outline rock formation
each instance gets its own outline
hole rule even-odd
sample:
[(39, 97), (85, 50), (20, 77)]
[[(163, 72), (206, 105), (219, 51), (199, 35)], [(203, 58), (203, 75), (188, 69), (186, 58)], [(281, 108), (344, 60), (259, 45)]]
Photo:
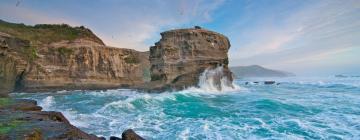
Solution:
[[(151, 81), (155, 83), (153, 88), (166, 89), (170, 88), (173, 89), (180, 89), (191, 86), (197, 85), (201, 73), (208, 69), (214, 69), (219, 66), (223, 66), (221, 77), (226, 77), (232, 82), (232, 74), (228, 67), (228, 58), (227, 53), (230, 47), (230, 43), (227, 37), (221, 34), (200, 28), (194, 28), (192, 29), (182, 29), (172, 30), (161, 33), (161, 40), (150, 48)], [(221, 80), (221, 78), (216, 79)]]
[[(145, 74), (149, 73), (148, 66), (149, 68), (148, 53), (135, 51), (136, 50), (109, 47), (104, 45), (101, 40), (91, 33), (91, 31), (83, 27), (52, 27), (52, 25), (43, 25), (40, 27), (24, 26), (25, 29), (30, 28), (32, 32), (40, 34), (44, 29), (48, 30), (46, 33), (64, 28), (67, 30), (80, 32), (74, 38), (67, 38), (68, 35), (55, 34), (51, 36), (45, 36), (51, 39), (47, 40), (25, 36), (26, 32), (18, 35), (12, 30), (0, 30), (0, 84), (0, 94), (15, 91), (20, 91), (35, 92), (52, 90), (91, 89), (102, 89), (126, 87), (144, 83), (146, 80)], [(0, 25), (7, 27), (7, 24), (3, 25)], [(82, 34), (88, 34), (86, 37)]]
[(37, 106), (35, 101), (31, 100), (3, 98), (0, 98), (0, 140), (27, 139), (35, 140), (48, 139), (77, 139), (98, 140), (99, 138), (94, 135), (88, 134), (84, 132), (72, 125), (70, 123), (60, 112), (46, 111), (41, 111), (41, 107)]
[[(222, 79), (226, 78), (226, 84), (232, 84), (232, 73), (228, 67), (228, 58), (227, 53), (230, 47), (229, 39), (223, 35), (197, 27), (193, 29), (180, 29), (163, 32), (161, 40), (151, 47), (149, 52), (139, 52), (134, 50), (108, 47), (86, 27), (71, 27), (67, 25), (42, 25), (28, 26), (21, 24), (8, 23), (0, 20), (0, 96), (7, 96), (7, 93), (15, 91), (35, 92), (61, 90), (84, 89), (102, 89), (126, 87), (153, 90), (181, 89), (199, 84), (199, 78), (206, 84), (209, 78), (216, 89), (221, 90)], [(41, 107), (37, 106), (36, 102), (28, 100), (15, 100), (8, 98), (0, 98), (0, 124), (1, 128), (0, 139), (103, 139), (86, 133), (71, 125), (61, 113), (41, 111)], [(121, 134), (123, 139), (143, 139), (130, 129)]]
[[(0, 98), (0, 140), (13, 140), (17, 139), (34, 140), (50, 139), (53, 140), (67, 140), (71, 139), (76, 140), (80, 139), (93, 140), (100, 140), (105, 138), (103, 137), (98, 137), (94, 135), (85, 132), (79, 129), (74, 126), (64, 117), (62, 113), (58, 112), (50, 111), (40, 111), (43, 109), (39, 106), (37, 106), (37, 102), (32, 100), (23, 99)], [(141, 136), (137, 135), (132, 129), (127, 129), (122, 134), (122, 140), (144, 140)]]

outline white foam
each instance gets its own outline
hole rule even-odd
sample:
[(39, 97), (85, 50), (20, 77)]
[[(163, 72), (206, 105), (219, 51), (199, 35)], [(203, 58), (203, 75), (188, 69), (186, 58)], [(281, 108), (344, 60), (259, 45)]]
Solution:
[(52, 96), (47, 96), (47, 97), (40, 101), (39, 105), (44, 109), (42, 110), (48, 111), (52, 110), (52, 105), (56, 104), (55, 103), (54, 97)]
[[(184, 92), (197, 93), (201, 93), (212, 94), (210, 93), (220, 94), (229, 92), (233, 92), (243, 90), (245, 89), (237, 85), (231, 81), (229, 79), (224, 73), (223, 66), (220, 66), (214, 69), (207, 69), (200, 75), (199, 80), (198, 87), (191, 87), (184, 90)], [(220, 76), (220, 81), (217, 81)]]
[(182, 131), (181, 132), (178, 137), (182, 140), (188, 140), (189, 139), (190, 129), (188, 128), (186, 128)]

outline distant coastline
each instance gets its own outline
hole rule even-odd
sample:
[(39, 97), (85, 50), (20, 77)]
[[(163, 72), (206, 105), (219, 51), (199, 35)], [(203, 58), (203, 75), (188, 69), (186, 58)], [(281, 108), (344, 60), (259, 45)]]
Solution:
[(294, 73), (277, 70), (270, 69), (262, 67), (263, 66), (255, 65), (251, 65), (247, 66), (238, 66), (230, 67), (231, 70), (234, 74), (236, 78), (240, 78), (255, 77), (289, 77), (296, 76)]

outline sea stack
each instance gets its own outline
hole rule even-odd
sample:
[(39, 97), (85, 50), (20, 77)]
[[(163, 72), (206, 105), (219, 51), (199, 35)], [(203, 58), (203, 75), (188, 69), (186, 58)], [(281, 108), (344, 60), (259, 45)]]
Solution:
[(198, 28), (169, 30), (162, 33), (160, 41), (150, 48), (150, 67), (151, 81), (157, 83), (157, 87), (161, 89), (181, 89), (192, 86), (196, 86), (202, 73), (206, 70), (216, 69), (218, 67), (223, 67), (220, 75), (218, 75), (217, 81), (213, 83), (220, 83), (221, 78), (227, 78), (231, 83), (233, 79), (232, 74), (228, 67), (228, 56), (227, 54), (230, 47), (230, 43), (228, 38), (222, 34), (196, 27)]

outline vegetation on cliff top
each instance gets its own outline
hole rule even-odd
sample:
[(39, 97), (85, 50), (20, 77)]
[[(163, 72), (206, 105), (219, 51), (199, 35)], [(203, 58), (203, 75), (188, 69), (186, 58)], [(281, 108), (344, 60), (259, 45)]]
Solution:
[(82, 38), (84, 39), (88, 39), (101, 44), (104, 44), (96, 35), (92, 33), (92, 31), (88, 29), (83, 26), (77, 27), (72, 27), (66, 24), (39, 24), (32, 26), (23, 24), (11, 23), (4, 21), (0, 20), (0, 31), (19, 38), (21, 39), (28, 40), (30, 41), (32, 45), (35, 45), (45, 43), (50, 43), (64, 40), (68, 40), (72, 41), (73, 40)]

